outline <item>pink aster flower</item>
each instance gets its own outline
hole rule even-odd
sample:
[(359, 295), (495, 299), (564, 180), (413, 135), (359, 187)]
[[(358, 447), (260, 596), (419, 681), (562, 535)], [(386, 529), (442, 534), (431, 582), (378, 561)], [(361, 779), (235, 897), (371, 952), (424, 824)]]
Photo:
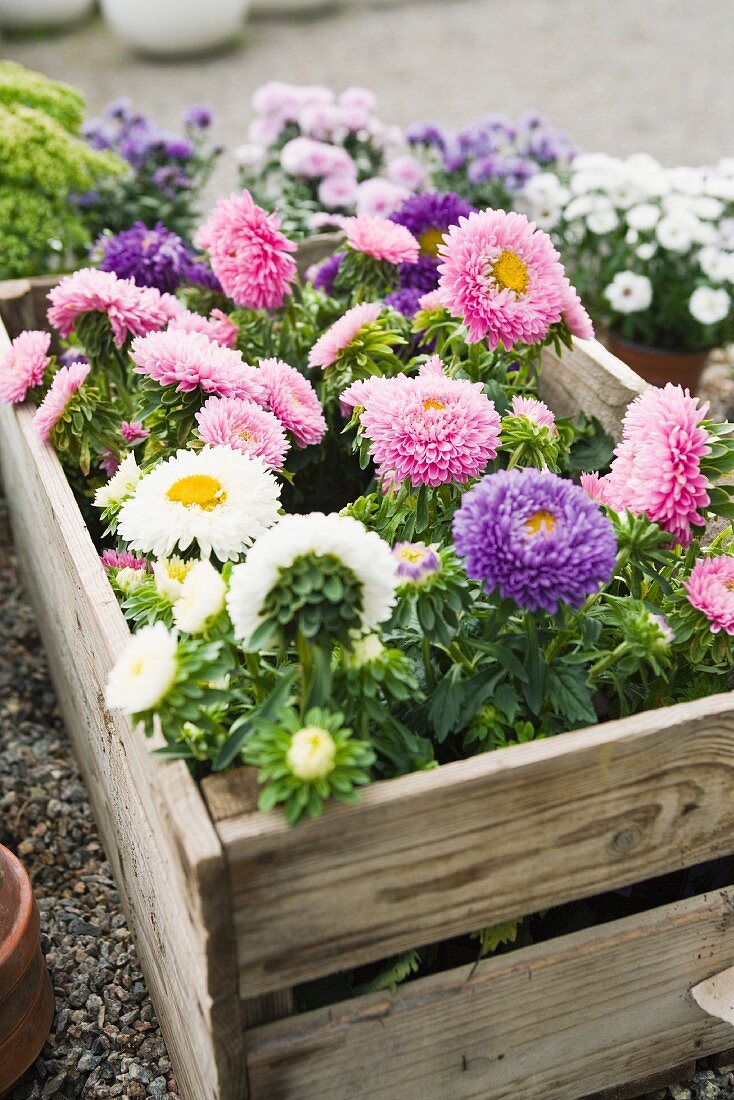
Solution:
[(608, 483), (608, 476), (602, 476), (596, 471), (591, 472), (585, 472), (581, 474), (580, 479), (581, 486), (590, 498), (601, 505), (611, 506)]
[(703, 405), (686, 390), (668, 383), (663, 389), (651, 387), (630, 404), (623, 421), (623, 434), (607, 480), (609, 499), (617, 511), (626, 508), (637, 514), (644, 514), (674, 536), (675, 541), (686, 547), (692, 539), (691, 527), (705, 523), (701, 510), (709, 503), (708, 482), (700, 467), (701, 458), (710, 453), (709, 434), (701, 424), (708, 410), (708, 404)]
[(366, 214), (384, 217), (393, 212), (411, 193), (408, 189), (383, 177), (373, 177), (360, 183), (357, 190), (357, 201), (356, 206), (358, 214)]
[(14, 404), (24, 401), (28, 390), (37, 386), (42, 382), (45, 370), (49, 362), (48, 353), (51, 336), (49, 332), (35, 331), (25, 331), (15, 338), (0, 364), (0, 401)]
[(150, 435), (150, 430), (143, 427), (141, 423), (137, 422), (122, 422), (120, 426), (120, 434), (125, 442), (129, 444), (134, 444), (146, 440)]
[(548, 427), (551, 435), (555, 435), (557, 431), (554, 413), (541, 401), (536, 399), (514, 395), (511, 404), (511, 412), (513, 416), (525, 418), (535, 425)]
[(260, 405), (264, 404), (265, 394), (256, 369), (243, 361), (240, 352), (216, 344), (202, 333), (170, 330), (135, 339), (129, 355), (135, 364), (135, 373), (145, 375), (165, 386), (175, 386), (178, 392), (190, 392), (198, 388), (205, 394), (248, 399)]
[(310, 350), (308, 360), (309, 368), (320, 367), (325, 369), (334, 364), (339, 356), (358, 335), (363, 327), (375, 322), (381, 311), (381, 305), (377, 303), (362, 303), (346, 311), (330, 328), (325, 331)]
[(395, 265), (402, 263), (412, 264), (418, 260), (420, 246), (408, 229), (404, 226), (370, 214), (361, 214), (345, 221), (345, 227), (347, 242), (354, 250)]
[(568, 281), (564, 291), (562, 311), (562, 318), (572, 335), (585, 340), (590, 340), (594, 338), (594, 325), (575, 288)]
[(353, 409), (358, 408), (365, 408), (371, 394), (379, 387), (388, 384), (389, 380), (383, 376), (373, 375), (365, 379), (355, 381), (340, 394), (340, 408), (343, 416), (350, 417)]
[(41, 442), (47, 442), (53, 429), (65, 413), (74, 396), (84, 383), (90, 371), (90, 364), (86, 362), (79, 362), (67, 367), (63, 367), (58, 370), (41, 404), (34, 415), (33, 426)]
[(300, 447), (318, 444), (328, 429), (315, 388), (293, 366), (276, 359), (260, 361), (258, 375), (266, 395), (265, 407), (275, 415), (287, 431), (291, 433), (296, 444)]
[(436, 289), (427, 292), (420, 297), (418, 304), (420, 310), (429, 311), (443, 310), (445, 306), (442, 295), (440, 290)]
[(120, 461), (118, 455), (106, 447), (102, 452), (102, 456), (98, 464), (100, 469), (105, 473), (108, 478), (112, 478), (116, 473), (120, 465)]
[(213, 310), (208, 318), (187, 309), (182, 309), (168, 326), (169, 330), (202, 333), (215, 343), (228, 348), (234, 348), (237, 342), (238, 334), (238, 327), (224, 312), (218, 309)]
[(196, 236), (196, 243), (209, 251), (212, 268), (227, 295), (239, 306), (250, 309), (279, 308), (297, 274), (296, 264), (291, 254), (297, 247), (280, 232), (280, 219), (275, 215), (269, 215), (255, 203), (247, 190), (220, 200)]
[(275, 470), (281, 469), (289, 446), (283, 426), (274, 414), (249, 401), (238, 398), (210, 397), (196, 416), (199, 436), (204, 442), (217, 446), (228, 446), (249, 456), (261, 458), (265, 465)]
[(153, 287), (140, 287), (131, 279), (119, 279), (114, 273), (88, 268), (79, 270), (65, 277), (49, 293), (50, 308), (47, 315), (49, 321), (64, 338), (70, 335), (80, 317), (89, 313), (102, 313), (107, 316), (116, 346), (122, 347), (129, 335), (140, 336), (164, 327), (179, 311), (179, 304), (172, 295), (163, 294)]
[(483, 472), (489, 460), (496, 456), (500, 430), (500, 420), (493, 403), (482, 393), (482, 384), (449, 378), (430, 371), (415, 378), (399, 376), (372, 390), (367, 396), (367, 403), (361, 418), (362, 431), (371, 442), (371, 454), (377, 466), (379, 476), (394, 482), (410, 481), (413, 486), (424, 484), (434, 486), (453, 481), (463, 483)]
[(148, 562), (146, 558), (142, 557), (137, 557), (126, 551), (120, 551), (109, 549), (103, 552), (100, 559), (104, 567), (108, 569), (121, 569), (128, 568), (143, 571), (148, 571)]
[(309, 137), (301, 136), (290, 140), (281, 150), (280, 161), (283, 171), (290, 175), (312, 178), (322, 178), (339, 173), (347, 173), (356, 176), (356, 167), (350, 154), (342, 147), (319, 141)]
[(490, 347), (495, 349), (501, 342), (507, 350), (517, 343), (534, 344), (543, 340), (552, 324), (561, 320), (566, 282), (563, 267), (548, 235), (534, 227), (523, 214), (499, 210), (484, 210), (459, 219), (459, 224), (450, 227), (438, 249), (442, 262), (438, 267), (443, 300), (453, 316), (462, 319), (467, 327), (469, 343), (486, 339)]
[(702, 612), (711, 623), (710, 630), (714, 634), (723, 630), (730, 635), (734, 635), (734, 556), (726, 556), (702, 558), (696, 561), (686, 585), (688, 599), (692, 606)]

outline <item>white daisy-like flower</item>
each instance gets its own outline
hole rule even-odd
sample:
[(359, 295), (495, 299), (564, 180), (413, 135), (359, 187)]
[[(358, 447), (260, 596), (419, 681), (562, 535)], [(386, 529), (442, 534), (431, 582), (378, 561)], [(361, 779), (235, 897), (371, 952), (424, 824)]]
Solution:
[(112, 669), (109, 674), (105, 696), (107, 705), (110, 709), (121, 710), (128, 714), (134, 714), (152, 709), (164, 699), (173, 685), (177, 672), (177, 638), (175, 633), (168, 630), (163, 622), (159, 621), (136, 632)]
[(311, 513), (306, 515), (289, 515), (282, 518), (252, 546), (244, 563), (233, 567), (227, 599), (227, 606), (237, 639), (247, 642), (260, 624), (268, 595), (279, 581), (280, 571), (293, 565), (296, 560), (307, 555), (336, 557), (354, 575), (362, 588), (361, 629), (367, 633), (390, 616), (395, 600), (395, 590), (397, 586), (396, 562), (387, 543), (374, 532), (368, 531), (361, 522), (351, 517), (334, 514)]
[(96, 490), (93, 504), (100, 509), (106, 509), (114, 505), (119, 505), (134, 493), (142, 475), (133, 452), (127, 454), (110, 480), (103, 486)]
[(637, 247), (635, 251), (637, 256), (644, 261), (650, 260), (657, 253), (657, 244), (653, 242), (645, 242)]
[(726, 249), (734, 249), (734, 217), (722, 218), (718, 225), (719, 233), (719, 244)]
[(605, 210), (603, 209), (592, 212), (587, 218), (587, 226), (590, 231), (597, 235), (603, 235), (613, 231), (619, 225), (619, 220), (618, 216), (612, 208)]
[(681, 213), (674, 215), (666, 215), (658, 223), (656, 227), (656, 236), (661, 246), (667, 250), (682, 253), (689, 252), (696, 238), (696, 232), (698, 220)]
[(162, 558), (153, 563), (153, 573), (158, 594), (164, 599), (173, 604), (180, 598), (184, 581), (191, 568), (196, 564), (195, 560), (186, 561), (179, 556), (175, 555), (169, 558)]
[(536, 204), (541, 207), (551, 206), (555, 207), (563, 203), (569, 196), (569, 190), (564, 187), (556, 174), (549, 172), (539, 172), (528, 180), (523, 189), (524, 198), (532, 205)]
[(312, 782), (325, 777), (333, 770), (336, 754), (336, 745), (330, 732), (323, 727), (303, 727), (294, 733), (286, 753), (286, 762), (292, 774), (304, 782)]
[(625, 241), (627, 244), (634, 245), (638, 243), (639, 239), (639, 232), (635, 229), (631, 228), (626, 231), (625, 237)]
[(119, 513), (119, 535), (129, 546), (167, 558), (177, 549), (183, 552), (196, 542), (203, 559), (213, 554), (221, 561), (236, 560), (246, 547), (277, 520), (280, 488), (275, 478), (259, 458), (248, 456), (228, 446), (204, 447), (201, 451), (182, 450), (161, 463), (141, 479), (133, 496), (126, 500)]
[(208, 561), (198, 561), (192, 565), (183, 583), (181, 594), (174, 604), (173, 617), (175, 626), (189, 634), (202, 634), (212, 620), (223, 610), (225, 602), (226, 584), (218, 570)]
[(116, 571), (115, 580), (117, 585), (122, 593), (127, 596), (131, 594), (143, 584), (148, 574), (145, 570), (128, 567), (124, 567)]
[(385, 651), (385, 647), (377, 634), (371, 633), (359, 638), (354, 641), (351, 651), (343, 657), (348, 668), (359, 669), (379, 659)]
[(705, 275), (713, 281), (718, 282), (734, 281), (734, 254), (719, 249), (713, 245), (708, 245), (699, 252), (697, 258), (700, 266)]
[(694, 318), (703, 325), (715, 324), (721, 321), (728, 315), (731, 304), (731, 299), (727, 291), (722, 288), (698, 287), (693, 293), (689, 301), (689, 310)]
[(660, 218), (660, 208), (654, 204), (650, 203), (640, 203), (630, 208), (627, 212), (626, 217), (628, 226), (639, 231), (648, 230), (654, 228)]
[(603, 293), (616, 312), (625, 314), (643, 311), (649, 307), (652, 301), (652, 284), (646, 276), (630, 271), (618, 272)]

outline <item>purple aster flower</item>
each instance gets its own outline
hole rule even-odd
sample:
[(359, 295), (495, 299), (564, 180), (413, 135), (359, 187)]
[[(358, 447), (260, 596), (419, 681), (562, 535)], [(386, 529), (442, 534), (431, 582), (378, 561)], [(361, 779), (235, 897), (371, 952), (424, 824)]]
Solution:
[(415, 288), (421, 293), (426, 293), (437, 288), (439, 282), (438, 259), (428, 255), (421, 255), (415, 264), (405, 264), (397, 265), (401, 288)]
[(423, 145), (429, 147), (434, 147), (443, 151), (446, 146), (446, 140), (444, 135), (440, 128), (433, 124), (429, 123), (417, 123), (410, 126), (407, 131), (406, 137), (409, 144), (414, 145)]
[(186, 271), (186, 277), (189, 282), (195, 285), (219, 294), (223, 294), (223, 289), (220, 282), (214, 274), (209, 265), (205, 262), (191, 262)]
[(137, 221), (131, 228), (111, 237), (101, 237), (96, 247), (103, 255), (99, 264), (101, 270), (114, 272), (119, 278), (132, 278), (138, 286), (154, 287), (163, 292), (173, 293), (187, 277), (191, 264), (191, 257), (187, 247), (180, 237), (167, 229), (162, 222), (157, 222), (154, 228), (148, 228), (142, 221)]
[(167, 165), (158, 168), (153, 172), (152, 179), (153, 183), (157, 187), (168, 197), (176, 197), (177, 191), (189, 188), (192, 182), (174, 165)]
[(440, 558), (436, 551), (422, 542), (414, 543), (404, 541), (396, 544), (392, 550), (392, 555), (397, 561), (396, 572), (402, 583), (420, 584), (431, 576), (438, 574), (442, 567)]
[(87, 363), (88, 361), (85, 354), (75, 347), (70, 347), (61, 353), (58, 358), (60, 363), (65, 367), (69, 367), (77, 363)]
[(331, 294), (332, 292), (335, 279), (338, 273), (343, 259), (346, 253), (342, 251), (333, 254), (321, 263), (312, 281), (315, 289), (323, 290), (327, 294)]
[(415, 287), (404, 287), (386, 295), (385, 300), (386, 304), (398, 312), (411, 319), (419, 309), (419, 302), (424, 292), (420, 289)]
[(165, 155), (171, 159), (186, 162), (192, 158), (194, 154), (194, 148), (191, 142), (188, 138), (173, 134), (171, 135), (167, 134), (162, 136), (161, 143)]
[(480, 184), (486, 181), (500, 178), (505, 174), (506, 164), (504, 158), (497, 154), (490, 154), (481, 157), (470, 164), (467, 170), (467, 176), (470, 182), (474, 184)]
[(446, 149), (443, 156), (443, 167), (446, 172), (452, 173), (462, 171), (466, 163), (466, 155), (460, 151), (455, 149)]
[(418, 241), (423, 254), (435, 257), (444, 234), (449, 227), (458, 223), (460, 217), (469, 215), (475, 207), (454, 192), (427, 191), (407, 197), (389, 216), (389, 220), (406, 227)]
[(515, 468), (488, 475), (464, 496), (453, 522), (454, 543), (458, 554), (464, 559), (467, 575), (483, 583), (487, 592), (498, 590), (501, 597), (512, 600), (524, 609), (556, 613), (560, 601), (579, 608), (585, 598), (611, 579), (615, 564), (616, 542), (611, 522), (579, 486), (548, 471)]
[(206, 104), (197, 104), (191, 106), (187, 112), (184, 119), (185, 125), (194, 129), (206, 130), (211, 126), (213, 119), (213, 113), (211, 108)]
[(130, 120), (132, 103), (130, 97), (121, 97), (110, 102), (105, 109), (105, 116), (125, 122)]

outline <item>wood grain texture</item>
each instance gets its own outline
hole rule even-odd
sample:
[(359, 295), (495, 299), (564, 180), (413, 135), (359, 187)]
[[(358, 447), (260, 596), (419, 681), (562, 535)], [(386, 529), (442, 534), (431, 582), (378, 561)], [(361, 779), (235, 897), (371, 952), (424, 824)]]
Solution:
[(0, 410), (0, 455), (20, 564), (35, 607), (55, 686), (142, 964), (184, 1096), (189, 1100), (240, 1100), (245, 1095), (244, 1067), (227, 878), (220, 842), (198, 790), (184, 764), (160, 762), (151, 757), (143, 735), (125, 719), (106, 712), (102, 691), (110, 667), (130, 635), (57, 459), (49, 447), (42, 447), (32, 434), (30, 409)]
[(61, 275), (51, 275), (0, 281), (0, 319), (9, 337), (13, 339), (25, 329), (42, 329), (47, 327), (46, 312), (48, 307), (47, 296), (49, 290), (58, 283)]
[(584, 341), (574, 338), (572, 351), (565, 348), (560, 358), (551, 347), (543, 349), (540, 383), (540, 395), (558, 416), (573, 416), (580, 410), (597, 418), (608, 433), (617, 441), (621, 433), (621, 421), (628, 404), (648, 388), (647, 384), (624, 363), (597, 341)]
[(248, 1036), (248, 1072), (252, 1100), (536, 1100), (571, 1100), (629, 1080), (647, 1077), (682, 1061), (730, 1047), (734, 1029), (710, 1018), (691, 1001), (687, 989), (734, 956), (734, 890), (727, 889), (514, 952), (407, 984), (395, 996), (375, 994), (255, 1029)]
[(222, 820), (217, 827), (227, 854), (239, 950), (241, 993), (244, 997), (284, 988), (333, 971), (336, 958), (341, 969), (547, 907), (637, 881), (734, 851), (734, 697), (725, 694), (491, 753), (369, 786), (357, 805), (329, 805), (320, 819), (289, 828), (279, 811), (250, 813)]

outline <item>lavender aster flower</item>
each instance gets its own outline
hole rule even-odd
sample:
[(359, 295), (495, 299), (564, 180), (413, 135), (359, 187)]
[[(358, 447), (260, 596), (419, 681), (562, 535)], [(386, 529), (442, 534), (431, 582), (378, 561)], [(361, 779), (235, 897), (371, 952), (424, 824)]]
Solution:
[(556, 613), (560, 601), (578, 608), (585, 598), (610, 580), (615, 565), (616, 543), (611, 523), (579, 486), (550, 472), (528, 468), (501, 471), (487, 476), (465, 495), (452, 523), (456, 551), (464, 559), (468, 577), (482, 582), (489, 593), (498, 590), (502, 598), (511, 599), (524, 609)]
[(314, 288), (321, 290), (330, 295), (333, 289), (334, 282), (339, 270), (343, 259), (346, 253), (342, 251), (333, 254), (321, 263), (312, 281)]
[(163, 292), (174, 292), (186, 277), (191, 265), (191, 257), (183, 240), (158, 221), (152, 230), (139, 220), (130, 228), (113, 237), (101, 238), (96, 246), (103, 255), (99, 265), (102, 270), (114, 272), (119, 278), (133, 278), (138, 286), (154, 287)]
[(398, 274), (402, 288), (409, 288), (418, 290), (422, 294), (437, 289), (439, 281), (438, 259), (428, 255), (421, 255), (415, 264), (398, 264)]
[(211, 108), (206, 104), (195, 104), (190, 107), (185, 116), (184, 121), (185, 125), (194, 129), (198, 129), (202, 130), (207, 129), (211, 126), (213, 119), (213, 113)]
[(189, 263), (186, 273), (186, 277), (189, 282), (204, 289), (220, 294), (224, 293), (221, 284), (209, 266), (205, 261)]
[(58, 357), (60, 363), (65, 367), (69, 367), (76, 363), (87, 363), (88, 361), (85, 354), (75, 347), (70, 347), (61, 353)]
[(419, 242), (423, 255), (435, 256), (444, 234), (449, 227), (458, 223), (460, 217), (469, 215), (475, 207), (454, 192), (427, 191), (419, 194), (411, 195), (389, 216), (389, 220), (406, 227)]
[(406, 317), (412, 319), (418, 310), (420, 300), (423, 295), (424, 291), (416, 287), (404, 287), (385, 295), (385, 303), (393, 309), (402, 314)]
[(418, 584), (441, 571), (441, 560), (435, 550), (423, 543), (413, 543), (405, 541), (396, 544), (392, 550), (392, 555), (397, 561), (396, 573), (402, 583)]
[(446, 146), (446, 139), (440, 128), (433, 124), (427, 123), (417, 123), (410, 126), (407, 131), (406, 137), (409, 144), (414, 145), (423, 145), (427, 147), (434, 147), (443, 151)]

